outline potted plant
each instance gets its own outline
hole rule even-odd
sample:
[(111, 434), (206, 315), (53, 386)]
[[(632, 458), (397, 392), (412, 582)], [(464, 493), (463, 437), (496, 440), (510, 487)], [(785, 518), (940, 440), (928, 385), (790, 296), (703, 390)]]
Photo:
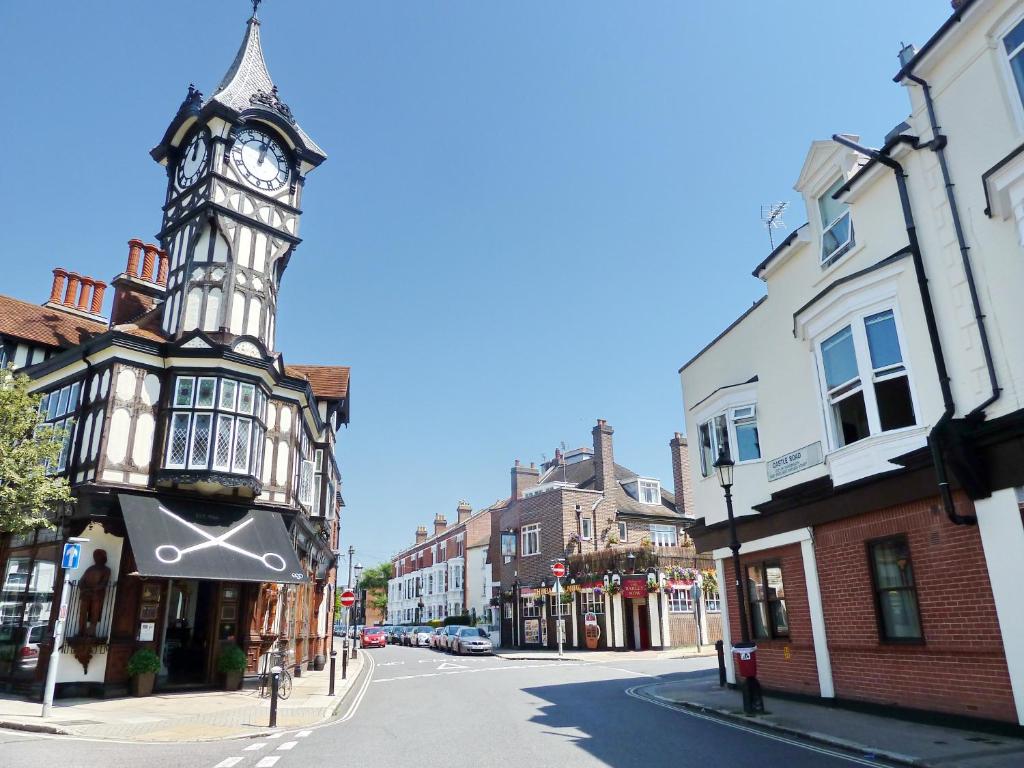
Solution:
[(613, 581), (608, 584), (607, 591), (609, 595), (614, 595), (619, 594), (621, 590), (621, 585), (617, 582)]
[(648, 581), (646, 587), (647, 585), (647, 592), (650, 594), (656, 594), (659, 590), (659, 585), (657, 581)]
[(560, 595), (560, 602), (564, 605), (568, 605), (572, 603), (574, 598), (573, 594), (570, 592), (562, 592)]
[(239, 646), (231, 644), (224, 647), (221, 651), (217, 663), (217, 669), (223, 676), (223, 686), (225, 690), (234, 691), (240, 688), (247, 665), (247, 657)]
[(138, 697), (151, 695), (154, 687), (156, 674), (160, 671), (160, 660), (154, 651), (148, 648), (143, 648), (136, 651), (130, 658), (127, 665), (127, 671), (131, 679), (131, 694)]

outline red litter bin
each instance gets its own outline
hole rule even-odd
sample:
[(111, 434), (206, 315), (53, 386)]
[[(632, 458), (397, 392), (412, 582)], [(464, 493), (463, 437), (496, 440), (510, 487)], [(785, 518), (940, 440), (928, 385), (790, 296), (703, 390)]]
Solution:
[(733, 646), (733, 652), (739, 674), (745, 678), (753, 678), (757, 676), (757, 670), (756, 655), (757, 647), (755, 643), (738, 643)]

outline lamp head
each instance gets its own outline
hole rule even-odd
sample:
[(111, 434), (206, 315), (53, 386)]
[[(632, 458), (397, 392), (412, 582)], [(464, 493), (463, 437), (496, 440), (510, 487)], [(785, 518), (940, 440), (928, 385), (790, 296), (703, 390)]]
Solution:
[(724, 489), (731, 488), (733, 482), (734, 466), (734, 462), (724, 450), (720, 451), (718, 459), (713, 465), (717, 473), (720, 485)]

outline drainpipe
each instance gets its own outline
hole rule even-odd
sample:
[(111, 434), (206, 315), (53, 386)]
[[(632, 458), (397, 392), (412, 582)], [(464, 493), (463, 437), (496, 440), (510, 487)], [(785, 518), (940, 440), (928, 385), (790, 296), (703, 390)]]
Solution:
[[(882, 152), (862, 146), (836, 133), (832, 138), (838, 143), (863, 154), (893, 170), (897, 185), (913, 263), (923, 307), (929, 338), (943, 400), (944, 411), (930, 432), (928, 439), (944, 509), (949, 520), (956, 525), (969, 525), (978, 523), (976, 517), (959, 515), (956, 510), (948, 480), (948, 474), (942, 449), (941, 431), (952, 418), (956, 409), (938, 330), (934, 308), (928, 287), (928, 281), (916, 231), (916, 225), (908, 194), (905, 171), (901, 164)], [(919, 143), (915, 137), (900, 136), (897, 140), (917, 148)]]
[(943, 134), (937, 120), (930, 86), (926, 80), (908, 71), (905, 77), (922, 88), (927, 109), (933, 139), (926, 146), (936, 154), (941, 170), (947, 199), (962, 260), (963, 268), (968, 287), (991, 388), (991, 395), (964, 417), (970, 421), (980, 421), (984, 419), (984, 410), (1000, 397), (1001, 392), (996, 373), (983, 312), (980, 303), (969, 252), (964, 233), (945, 154), (945, 147), (949, 139)]

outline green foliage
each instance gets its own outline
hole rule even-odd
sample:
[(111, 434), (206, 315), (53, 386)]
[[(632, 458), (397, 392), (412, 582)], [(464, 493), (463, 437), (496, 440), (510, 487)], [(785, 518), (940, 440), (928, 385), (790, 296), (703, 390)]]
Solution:
[(387, 612), (388, 598), (386, 590), (382, 590), (374, 593), (370, 599), (370, 605), (379, 612), (381, 616), (386, 616)]
[(64, 430), (41, 426), (42, 422), (38, 409), (41, 397), (28, 392), (30, 381), (25, 375), (15, 375), (12, 369), (4, 368), (0, 370), (0, 532), (23, 533), (39, 527), (53, 527), (46, 514), (59, 504), (71, 500), (70, 489), (66, 479), (46, 475), (45, 465), (57, 463), (65, 434)]
[(442, 620), (438, 619), (430, 619), (426, 624), (434, 628), (438, 627), (443, 626)]
[(462, 626), (471, 626), (472, 624), (470, 617), (466, 614), (458, 616), (448, 616), (443, 621), (442, 626), (449, 626), (453, 625)]
[(159, 659), (154, 651), (148, 648), (144, 648), (136, 651), (129, 660), (127, 666), (127, 673), (132, 677), (142, 674), (159, 672), (161, 664)]
[(218, 657), (217, 666), (218, 671), (223, 673), (236, 672), (245, 672), (247, 665), (247, 658), (245, 654), (239, 646), (233, 644), (224, 647)]
[(375, 566), (364, 569), (359, 580), (359, 587), (367, 590), (378, 589), (382, 589), (386, 590), (388, 582), (393, 576), (393, 568), (391, 562), (384, 562)]

